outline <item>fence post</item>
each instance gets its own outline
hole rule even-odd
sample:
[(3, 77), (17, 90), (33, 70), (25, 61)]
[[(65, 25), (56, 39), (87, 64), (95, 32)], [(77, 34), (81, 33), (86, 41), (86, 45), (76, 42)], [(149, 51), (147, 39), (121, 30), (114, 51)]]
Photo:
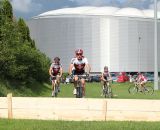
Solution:
[(107, 100), (104, 99), (103, 104), (103, 109), (104, 119), (106, 122), (107, 114)]
[(12, 119), (13, 116), (12, 111), (12, 93), (8, 93), (10, 94), (7, 94), (8, 104), (8, 119)]

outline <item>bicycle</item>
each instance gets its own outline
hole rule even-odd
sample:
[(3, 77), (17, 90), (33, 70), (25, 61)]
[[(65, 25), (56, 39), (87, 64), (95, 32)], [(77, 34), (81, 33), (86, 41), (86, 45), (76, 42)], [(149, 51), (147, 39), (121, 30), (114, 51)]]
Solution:
[(76, 89), (76, 98), (82, 98), (83, 97), (83, 93), (82, 86), (81, 79), (83, 79), (87, 80), (88, 76), (87, 74), (83, 75), (77, 75), (78, 77)]
[[(58, 87), (56, 76), (51, 77), (56, 80), (53, 81), (55, 82), (54, 89), (54, 93), (51, 95), (54, 97), (57, 97), (58, 96), (59, 88), (58, 90), (59, 85)], [(53, 95), (54, 95), (55, 96), (53, 96)]]
[[(108, 97), (108, 98), (112, 98), (113, 93), (112, 93), (112, 89), (110, 84), (109, 81), (105, 81), (105, 83), (103, 87), (103, 94), (106, 99)], [(107, 83), (108, 82), (108, 83)], [(109, 84), (108, 83), (109, 83)]]
[(147, 95), (148, 93), (148, 95), (152, 95), (154, 93), (154, 89), (150, 86), (143, 85), (145, 86), (143, 87), (141, 87), (141, 84), (135, 80), (133, 80), (133, 84), (130, 85), (128, 89), (128, 92), (131, 94), (135, 94), (139, 92)]

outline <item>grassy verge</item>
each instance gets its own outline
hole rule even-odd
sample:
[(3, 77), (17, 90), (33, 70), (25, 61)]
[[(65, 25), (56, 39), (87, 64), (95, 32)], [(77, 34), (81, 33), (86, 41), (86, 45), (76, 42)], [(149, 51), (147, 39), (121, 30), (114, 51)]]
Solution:
[(160, 122), (142, 122), (124, 121), (105, 121), (107, 122), (101, 121), (51, 121), (33, 120), (14, 120), (0, 119), (0, 130), (158, 130), (160, 127)]
[(48, 96), (51, 90), (51, 88), (50, 83), (43, 83), (35, 82), (35, 81), (31, 83), (27, 83), (14, 81), (9, 81), (11, 82), (4, 80), (6, 81), (2, 80), (4, 81), (1, 80), (0, 83), (0, 96), (5, 96), (9, 93), (12, 93), (14, 97), (15, 96), (31, 96), (29, 97), (34, 96), (32, 97), (41, 96)]
[[(0, 84), (0, 96), (6, 96), (8, 92), (9, 93), (13, 93), (13, 96), (20, 96), (25, 97), (23, 96), (36, 97), (51, 97), (51, 83), (42, 83), (34, 82), (29, 84), (13, 82), (1, 81)], [(160, 99), (160, 91), (154, 91), (156, 92), (152, 95), (145, 95), (141, 93), (140, 93), (133, 95), (129, 94), (128, 91), (128, 90), (130, 83), (126, 82), (127, 83), (118, 83), (114, 82), (112, 85), (113, 93), (117, 95), (119, 95), (112, 98), (119, 99)], [(99, 83), (87, 83), (86, 86), (86, 98), (105, 98), (100, 96), (101, 94), (101, 84)], [(61, 91), (58, 96), (59, 97), (67, 97), (74, 98), (74, 95), (72, 94), (73, 90), (73, 84), (61, 84)], [(149, 83), (150, 86), (153, 86), (153, 83)]]
[[(127, 83), (115, 83), (115, 81), (112, 85), (113, 93), (118, 96), (116, 96), (112, 98), (119, 99), (160, 99), (160, 91), (155, 91), (153, 95), (145, 95), (141, 93), (138, 93), (134, 95), (132, 95), (128, 93), (128, 89), (131, 83), (125, 82)], [(86, 98), (105, 98), (100, 96), (101, 94), (101, 84), (99, 83), (87, 83), (86, 86)], [(69, 84), (65, 85), (66, 84), (61, 84), (61, 91), (58, 96), (59, 97), (74, 97), (73, 93), (72, 95), (73, 88), (73, 84)], [(153, 83), (149, 83), (150, 86), (153, 86)]]

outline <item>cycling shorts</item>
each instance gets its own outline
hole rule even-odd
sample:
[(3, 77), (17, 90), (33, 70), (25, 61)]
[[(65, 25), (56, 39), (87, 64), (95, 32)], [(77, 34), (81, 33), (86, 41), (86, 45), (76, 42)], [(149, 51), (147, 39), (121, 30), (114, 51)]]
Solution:
[(75, 75), (84, 75), (85, 73), (84, 69), (83, 71), (76, 71), (75, 69), (74, 74)]

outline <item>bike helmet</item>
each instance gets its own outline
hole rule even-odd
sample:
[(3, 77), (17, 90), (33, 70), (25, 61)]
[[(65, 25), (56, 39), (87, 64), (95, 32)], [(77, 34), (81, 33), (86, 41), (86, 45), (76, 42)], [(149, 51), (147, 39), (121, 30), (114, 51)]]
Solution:
[(108, 69), (108, 66), (104, 66), (104, 69)]
[(54, 60), (56, 62), (60, 62), (60, 58), (59, 57), (55, 57)]
[(77, 54), (82, 54), (83, 56), (83, 50), (82, 49), (78, 49), (74, 52)]

